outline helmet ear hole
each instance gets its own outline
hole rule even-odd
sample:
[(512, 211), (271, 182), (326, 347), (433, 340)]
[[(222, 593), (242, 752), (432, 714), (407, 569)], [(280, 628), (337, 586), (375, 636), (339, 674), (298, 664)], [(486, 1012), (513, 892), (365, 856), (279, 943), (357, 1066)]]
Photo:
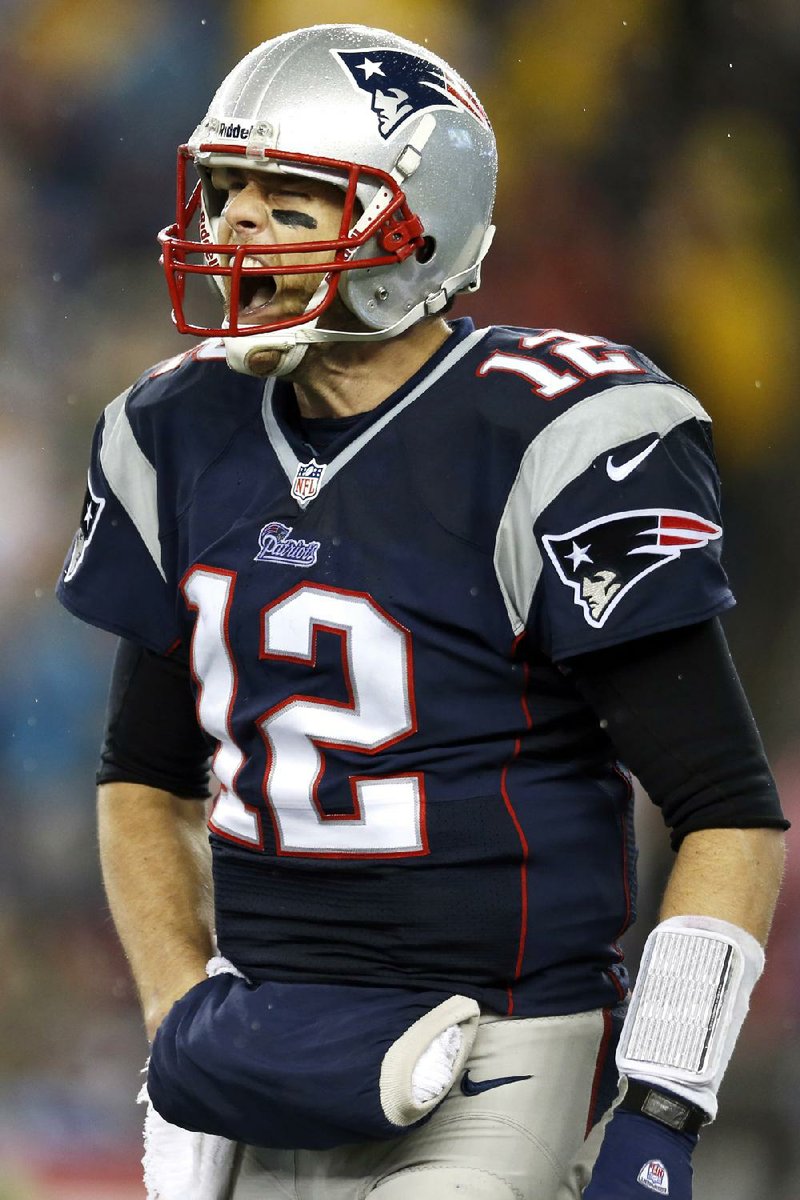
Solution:
[(433, 237), (425, 236), (421, 245), (417, 251), (415, 256), (417, 261), (421, 264), (425, 264), (431, 261), (436, 252), (436, 241)]

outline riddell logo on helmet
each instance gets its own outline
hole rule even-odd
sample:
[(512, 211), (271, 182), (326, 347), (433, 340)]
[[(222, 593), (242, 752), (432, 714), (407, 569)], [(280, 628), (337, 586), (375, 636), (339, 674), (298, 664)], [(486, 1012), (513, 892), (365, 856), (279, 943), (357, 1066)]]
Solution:
[(237, 122), (223, 122), (213, 119), (208, 123), (210, 132), (223, 138), (247, 140), (251, 137), (252, 125), (244, 124)]
[(221, 137), (247, 140), (250, 136), (252, 126), (247, 126), (236, 123), (229, 123), (221, 126), (219, 133)]

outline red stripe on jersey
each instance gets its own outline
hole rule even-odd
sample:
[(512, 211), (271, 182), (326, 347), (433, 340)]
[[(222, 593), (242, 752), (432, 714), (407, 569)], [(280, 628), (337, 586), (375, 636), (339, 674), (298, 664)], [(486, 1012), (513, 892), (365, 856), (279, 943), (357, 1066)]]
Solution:
[(612, 1018), (610, 1009), (603, 1009), (603, 1016), (604, 1028), (597, 1057), (593, 1079), (584, 1137), (587, 1137), (595, 1122), (595, 1112), (597, 1104), (599, 1089), (608, 1053), (612, 1029)]
[[(511, 761), (504, 766), (501, 776), (501, 792), (505, 806), (513, 822), (522, 850), (522, 860), (520, 866), (520, 931), (517, 957), (512, 984), (507, 987), (507, 1016), (513, 1015), (514, 1007), (513, 984), (520, 978), (526, 945), (528, 918), (528, 881), (527, 877), (529, 853), (528, 843), (509, 796), (507, 788), (507, 779), (509, 768), (519, 755), (521, 747), (521, 739), (516, 739)], [(523, 668), (524, 685), (521, 702), (527, 728), (532, 728), (532, 719), (527, 701), (529, 674), (529, 667), (524, 663)], [(526, 634), (522, 633), (515, 641), (512, 648), (512, 655), (517, 651)]]
[[(514, 973), (514, 983), (520, 978), (527, 934), (528, 910), (527, 870), (529, 851), (526, 838), (509, 797), (507, 789), (507, 776), (510, 762), (503, 769), (501, 780), (501, 791), (506, 808), (512, 820), (522, 848), (522, 861), (520, 865), (520, 932), (517, 958)], [(514, 1000), (512, 988), (510, 985), (507, 990), (508, 1000), (506, 1015), (512, 1016), (514, 1008)], [(519, 738), (515, 743), (512, 763), (518, 756), (521, 744)]]

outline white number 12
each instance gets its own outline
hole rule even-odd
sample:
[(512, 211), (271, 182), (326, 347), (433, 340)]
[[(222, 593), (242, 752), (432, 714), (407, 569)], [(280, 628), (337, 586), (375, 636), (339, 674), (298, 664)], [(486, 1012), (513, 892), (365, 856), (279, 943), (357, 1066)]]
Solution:
[[(327, 815), (317, 801), (325, 766), (323, 750), (339, 748), (370, 756), (388, 748), (416, 731), (410, 634), (366, 595), (315, 584), (300, 584), (261, 612), (260, 656), (268, 672), (270, 660), (290, 661), (314, 669), (318, 631), (332, 632), (342, 638), (342, 665), (349, 701), (330, 701), (292, 693), (257, 719), (268, 757), (262, 790), (274, 826), (277, 852), (284, 855), (374, 857), (427, 854), (423, 776), (418, 772), (385, 777), (350, 775), (351, 813)], [(236, 787), (245, 759), (230, 730), (239, 679), (227, 632), (236, 581), (234, 572), (199, 565), (185, 578), (183, 589), (188, 605), (198, 612), (192, 643), (192, 669), (199, 683), (198, 716), (204, 729), (219, 742), (213, 767), (222, 787), (210, 821), (212, 829), (241, 843), (263, 847), (263, 834), (258, 807), (244, 803)]]

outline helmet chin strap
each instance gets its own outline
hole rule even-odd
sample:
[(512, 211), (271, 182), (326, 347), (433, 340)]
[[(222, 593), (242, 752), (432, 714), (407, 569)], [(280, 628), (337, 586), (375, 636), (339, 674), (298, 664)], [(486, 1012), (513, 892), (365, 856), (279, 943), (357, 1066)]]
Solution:
[[(324, 342), (357, 343), (382, 341), (397, 337), (421, 319), (442, 311), (452, 296), (461, 291), (475, 291), (480, 285), (480, 272), (481, 264), (491, 245), (495, 232), (495, 225), (487, 228), (476, 261), (469, 268), (445, 280), (440, 289), (416, 305), (396, 323), (384, 329), (372, 330), (331, 330), (318, 328), (316, 319), (284, 331), (276, 331), (224, 339), (228, 365), (241, 372), (253, 375), (262, 374), (248, 367), (248, 357), (258, 351), (270, 350), (282, 352), (277, 365), (268, 375), (279, 378), (296, 370), (310, 344), (319, 344)], [(307, 310), (318, 304), (329, 280), (326, 276), (307, 306)]]
[[(295, 371), (306, 353), (311, 340), (296, 338), (298, 333), (315, 329), (317, 324), (315, 319), (289, 330), (223, 338), (228, 366), (242, 373), (261, 377), (264, 373), (253, 369), (250, 364), (253, 355), (261, 351), (280, 351), (276, 366), (265, 374), (275, 378), (281, 378)], [(320, 283), (305, 308), (305, 312), (310, 311), (320, 303), (329, 284), (330, 276), (326, 276)]]

